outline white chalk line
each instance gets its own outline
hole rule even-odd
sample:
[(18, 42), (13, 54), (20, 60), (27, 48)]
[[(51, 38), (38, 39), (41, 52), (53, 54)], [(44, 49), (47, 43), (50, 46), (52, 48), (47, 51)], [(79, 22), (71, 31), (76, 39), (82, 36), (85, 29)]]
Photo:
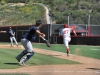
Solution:
[(23, 73), (32, 73), (36, 72), (45, 73), (50, 73), (48, 72), (52, 73), (50, 72), (59, 73), (75, 73), (73, 72), (78, 73), (96, 73), (100, 74), (100, 71), (84, 71), (80, 70), (78, 71), (0, 71), (0, 73), (20, 73), (18, 72)]
[(100, 49), (96, 49), (90, 48), (90, 50), (99, 51), (100, 51)]

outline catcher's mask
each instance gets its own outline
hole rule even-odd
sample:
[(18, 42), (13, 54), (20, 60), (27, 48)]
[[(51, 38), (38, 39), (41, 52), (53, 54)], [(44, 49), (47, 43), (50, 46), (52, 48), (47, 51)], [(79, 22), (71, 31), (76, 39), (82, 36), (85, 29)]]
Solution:
[(68, 28), (68, 24), (64, 24), (64, 28)]

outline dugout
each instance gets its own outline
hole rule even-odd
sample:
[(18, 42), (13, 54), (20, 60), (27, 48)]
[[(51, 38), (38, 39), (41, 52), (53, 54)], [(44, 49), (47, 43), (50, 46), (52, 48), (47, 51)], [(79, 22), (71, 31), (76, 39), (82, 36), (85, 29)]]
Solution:
[[(87, 36), (87, 31), (88, 33), (87, 29), (87, 25), (74, 24), (70, 24), (71, 29), (73, 27), (77, 34), (78, 34), (77, 38), (75, 35), (74, 37), (72, 32), (71, 35), (71, 42), (68, 44), (77, 45), (100, 45), (100, 26), (96, 25), (94, 25), (90, 26), (90, 36)], [(59, 33), (61, 29), (62, 31), (63, 25), (64, 24), (57, 24), (52, 26), (52, 30), (51, 43), (56, 44), (63, 44), (63, 39), (59, 37)]]
[[(86, 29), (85, 29), (87, 27), (84, 25), (84, 26), (81, 26), (79, 25), (80, 27), (77, 28), (77, 27), (74, 26), (75, 27), (75, 31), (77, 32), (77, 34), (81, 35), (81, 36), (77, 36), (76, 38), (75, 36), (71, 36), (72, 38), (70, 44), (72, 44), (72, 45), (77, 45), (78, 43), (79, 45), (100, 45), (100, 26), (90, 26), (90, 31), (92, 35), (89, 36), (86, 36), (85, 34), (83, 36), (82, 33), (86, 33)], [(56, 43), (56, 44), (62, 44), (63, 43), (63, 39), (59, 37), (59, 31), (58, 30), (63, 27), (63, 24), (60, 24), (59, 25), (57, 24), (57, 25), (52, 25), (52, 36), (50, 36), (50, 25), (44, 24), (43, 27), (40, 29), (40, 31), (46, 34), (46, 39), (48, 39), (52, 44), (55, 44)], [(14, 31), (16, 32), (16, 35), (15, 36), (18, 42), (20, 42), (20, 40), (23, 34), (25, 34), (32, 25), (27, 25), (27, 26), (22, 25), (22, 26), (11, 26)], [(8, 34), (5, 33), (0, 33), (0, 42), (10, 42), (10, 40)], [(42, 39), (39, 39), (38, 36), (34, 42), (37, 42), (37, 43), (43, 43), (44, 41)], [(8, 29), (10, 26), (7, 27), (0, 27), (0, 30), (8, 30)], [(85, 29), (85, 31), (83, 32), (83, 30), (82, 29)], [(82, 27), (82, 29), (80, 27)], [(79, 29), (81, 29), (80, 31)], [(75, 24), (74, 24), (75, 25)], [(76, 29), (77, 29), (77, 30)], [(73, 34), (72, 34), (73, 35)]]
[[(78, 36), (86, 36), (87, 32), (88, 31), (84, 28), (80, 26), (75, 24), (71, 24), (69, 27), (69, 28), (73, 28), (76, 32)], [(52, 43), (58, 43), (57, 40), (58, 42), (58, 38), (60, 35), (60, 33), (63, 28), (63, 25), (59, 27), (54, 30), (51, 37), (52, 39)], [(75, 36), (74, 35), (71, 31), (71, 36)]]
[[(71, 36), (71, 40), (69, 44), (74, 45), (100, 45), (100, 36), (76, 36), (78, 37), (74, 36)], [(57, 38), (56, 43), (59, 44), (63, 44), (63, 38), (62, 38), (58, 36), (56, 36), (56, 40)], [(52, 41), (53, 42), (53, 40), (54, 36), (51, 37)], [(55, 43), (53, 43), (53, 44), (54, 44)]]
[[(15, 36), (17, 41), (20, 42), (22, 36), (28, 31), (31, 26), (32, 26), (34, 25), (29, 25), (25, 26), (24, 25), (20, 26), (9, 26), (3, 27), (5, 26), (0, 27), (0, 30), (5, 31), (6, 31), (10, 28), (8, 27), (12, 27), (12, 28), (15, 32), (16, 33)], [(46, 39), (50, 39), (49, 34), (49, 25), (45, 24), (43, 24), (42, 29), (41, 27), (40, 31), (46, 34)], [(0, 33), (0, 38), (1, 36), (0, 42), (10, 42), (10, 39), (8, 34), (6, 33)], [(45, 42), (40, 38), (37, 37), (35, 41), (33, 42), (41, 43)]]

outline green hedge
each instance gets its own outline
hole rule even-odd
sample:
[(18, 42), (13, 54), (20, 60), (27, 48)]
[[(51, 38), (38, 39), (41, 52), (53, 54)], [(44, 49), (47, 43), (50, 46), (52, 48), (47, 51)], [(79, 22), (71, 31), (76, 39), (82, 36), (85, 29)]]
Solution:
[(35, 24), (35, 22), (38, 18), (39, 19), (45, 20), (43, 19), (44, 17), (44, 10), (45, 12), (44, 8), (39, 5), (31, 4), (27, 4), (24, 6), (12, 6), (8, 4), (9, 5), (4, 5), (2, 6), (1, 4), (0, 9), (0, 20), (4, 22), (1, 22), (1, 25), (30, 25), (28, 24), (32, 25), (30, 24)]

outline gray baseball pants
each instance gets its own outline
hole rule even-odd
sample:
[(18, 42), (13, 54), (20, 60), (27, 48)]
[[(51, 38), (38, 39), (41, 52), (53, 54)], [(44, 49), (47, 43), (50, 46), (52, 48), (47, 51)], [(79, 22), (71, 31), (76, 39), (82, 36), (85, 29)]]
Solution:
[[(21, 59), (20, 61), (20, 63), (23, 63), (24, 62), (24, 63), (28, 60), (34, 55), (32, 44), (29, 40), (25, 39), (25, 38), (21, 39), (21, 42), (25, 49), (25, 50), (21, 52), (21, 54), (19, 54), (17, 57)], [(23, 58), (22, 57), (23, 57)], [(21, 58), (22, 58), (22, 59)]]

